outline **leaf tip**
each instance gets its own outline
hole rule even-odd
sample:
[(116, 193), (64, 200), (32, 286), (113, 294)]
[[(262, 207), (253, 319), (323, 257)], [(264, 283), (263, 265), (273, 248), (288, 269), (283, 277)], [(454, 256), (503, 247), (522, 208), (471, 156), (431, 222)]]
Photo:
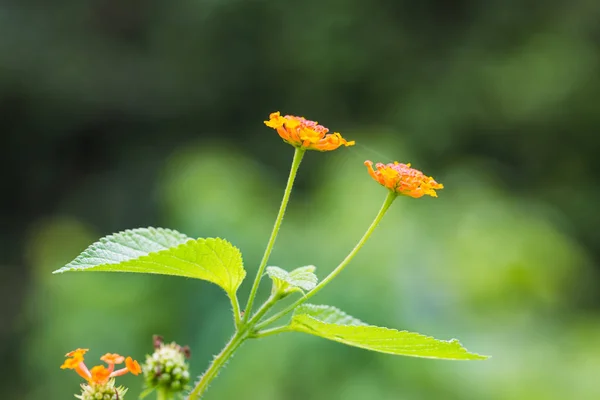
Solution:
[(71, 264), (67, 264), (67, 265), (60, 268), (56, 270), (52, 271), (52, 274), (56, 275), (57, 274), (62, 274), (65, 272), (71, 271), (75, 270), (71, 268)]
[(472, 360), (487, 360), (491, 358), (493, 357), (491, 356), (486, 355), (482, 355), (475, 353), (469, 353), (473, 356)]

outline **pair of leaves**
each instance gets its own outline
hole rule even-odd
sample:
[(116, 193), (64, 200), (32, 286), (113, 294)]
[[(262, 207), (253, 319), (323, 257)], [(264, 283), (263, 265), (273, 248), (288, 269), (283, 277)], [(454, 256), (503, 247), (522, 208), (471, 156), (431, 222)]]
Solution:
[[(217, 284), (233, 299), (246, 274), (240, 251), (226, 240), (216, 238), (192, 239), (176, 231), (158, 228), (142, 228), (118, 233), (101, 239), (89, 247), (73, 261), (54, 273), (73, 271), (102, 271), (162, 274), (201, 279)], [(488, 358), (466, 351), (457, 340), (443, 341), (415, 333), (368, 325), (331, 306), (307, 305), (297, 307), (289, 326), (290, 330), (303, 332), (356, 347), (389, 354), (442, 359), (475, 360)], [(315, 266), (307, 266), (288, 272), (277, 267), (269, 267), (267, 273), (274, 281), (274, 289), (286, 294), (296, 291), (311, 291), (316, 285)]]

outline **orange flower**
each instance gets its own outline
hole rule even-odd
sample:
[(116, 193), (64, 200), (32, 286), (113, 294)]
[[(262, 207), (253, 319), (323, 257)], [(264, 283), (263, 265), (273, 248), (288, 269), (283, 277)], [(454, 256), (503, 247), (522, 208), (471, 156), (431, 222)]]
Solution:
[(130, 357), (127, 357), (125, 361), (126, 366), (127, 370), (133, 374), (133, 375), (137, 375), (141, 373), (142, 371), (140, 366), (138, 362)]
[(65, 357), (73, 357), (82, 356), (86, 354), (89, 350), (90, 349), (83, 349), (79, 348), (66, 354)]
[(288, 115), (281, 117), (280, 112), (270, 113), (270, 121), (264, 121), (265, 125), (275, 129), (284, 141), (296, 147), (309, 150), (328, 151), (334, 150), (341, 146), (354, 146), (354, 141), (347, 141), (338, 133), (328, 134), (329, 130), (315, 121), (308, 120), (302, 117)]
[(431, 177), (424, 175), (421, 171), (411, 168), (411, 164), (404, 164), (396, 162), (387, 164), (379, 163), (376, 164), (376, 169), (373, 168), (373, 162), (368, 160), (364, 163), (368, 168), (368, 172), (378, 183), (399, 194), (415, 198), (419, 198), (426, 195), (437, 197), (436, 190), (443, 189), (443, 185), (437, 182)]
[(60, 368), (63, 369), (72, 369), (76, 371), (79, 375), (86, 379), (91, 376), (89, 371), (84, 363), (84, 356), (88, 349), (77, 349), (70, 352), (65, 355), (67, 358), (63, 364)]
[(124, 359), (124, 357), (119, 355), (115, 353), (111, 354), (112, 353), (107, 353), (99, 359), (110, 365), (111, 364), (119, 364), (123, 363)]
[(71, 369), (75, 367), (81, 362), (83, 361), (85, 353), (90, 349), (77, 349), (75, 350), (70, 352), (65, 355), (67, 358), (61, 367), (63, 369), (67, 368)]
[[(89, 350), (85, 349), (78, 349), (66, 354), (67, 359), (61, 367), (63, 369), (73, 369), (91, 384), (102, 385), (107, 383), (110, 378), (123, 375), (129, 372), (137, 376), (141, 371), (138, 362), (129, 357), (126, 358), (118, 354), (112, 353), (108, 353), (100, 358), (107, 364), (108, 368), (102, 365), (95, 366), (89, 370), (84, 362), (84, 354)], [(114, 371), (115, 365), (122, 364), (125, 361), (127, 367)]]
[(99, 384), (103, 384), (107, 382), (111, 376), (111, 371), (104, 366), (103, 365), (99, 365), (91, 368), (90, 372), (91, 374), (91, 379), (87, 380), (91, 383)]

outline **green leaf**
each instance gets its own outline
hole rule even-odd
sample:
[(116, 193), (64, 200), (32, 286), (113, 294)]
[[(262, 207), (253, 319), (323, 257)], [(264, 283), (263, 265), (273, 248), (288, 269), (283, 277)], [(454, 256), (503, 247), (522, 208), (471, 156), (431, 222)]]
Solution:
[(220, 286), (229, 294), (233, 295), (245, 277), (245, 272), (240, 251), (228, 241), (218, 238), (192, 239), (176, 231), (159, 228), (142, 228), (118, 233), (103, 238), (90, 246), (73, 261), (53, 273), (61, 273), (69, 271), (98, 271), (143, 273), (173, 275), (207, 280)]
[(267, 267), (267, 273), (273, 281), (273, 291), (286, 295), (295, 291), (310, 291), (317, 285), (318, 279), (314, 272), (317, 268), (311, 265), (298, 268), (290, 272), (288, 272), (278, 267), (273, 266)]
[(468, 352), (456, 339), (447, 341), (441, 340), (415, 333), (368, 325), (346, 314), (335, 307), (306, 304), (296, 308), (290, 326), (291, 330), (307, 333), (352, 346), (379, 352), (397, 355), (441, 359), (464, 360), (482, 360), (489, 357)]

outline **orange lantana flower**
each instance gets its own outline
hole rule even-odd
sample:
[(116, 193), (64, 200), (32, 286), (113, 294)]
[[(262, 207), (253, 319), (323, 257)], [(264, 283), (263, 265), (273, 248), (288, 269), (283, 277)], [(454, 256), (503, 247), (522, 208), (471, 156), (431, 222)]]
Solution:
[(61, 369), (74, 369), (78, 374), (86, 379), (89, 376), (91, 376), (89, 371), (84, 363), (84, 356), (88, 349), (77, 349), (70, 352), (65, 355), (67, 358), (61, 367)]
[(351, 146), (356, 143), (353, 141), (347, 141), (338, 133), (329, 134), (329, 129), (319, 124), (315, 121), (308, 120), (302, 117), (288, 115), (281, 117), (280, 112), (270, 113), (270, 121), (264, 121), (265, 125), (275, 129), (284, 141), (296, 147), (309, 150), (328, 151), (334, 150), (341, 146)]
[(115, 353), (111, 354), (112, 353), (108, 353), (106, 354), (100, 358), (101, 360), (108, 364), (122, 364), (125, 359), (124, 357), (119, 355)]
[[(101, 360), (105, 362), (108, 366), (100, 365), (88, 369), (84, 362), (84, 355), (89, 349), (78, 349), (66, 354), (67, 359), (60, 368), (65, 369), (73, 369), (90, 384), (102, 385), (107, 383), (110, 378), (123, 375), (129, 372), (135, 375), (141, 373), (140, 365), (130, 357), (126, 358), (117, 354), (108, 353), (101, 357)], [(125, 361), (127, 367), (114, 371), (115, 365), (121, 364)]]
[(404, 164), (397, 162), (385, 164), (381, 163), (377, 163), (374, 170), (372, 161), (367, 160), (364, 164), (368, 167), (369, 174), (378, 182), (392, 191), (400, 194), (415, 198), (419, 198), (426, 195), (437, 197), (436, 190), (443, 189), (443, 185), (437, 182), (431, 177), (424, 175), (421, 171), (411, 168), (411, 164)]
[(98, 384), (103, 384), (107, 382), (111, 376), (111, 371), (103, 365), (98, 365), (93, 367), (92, 367), (90, 371), (91, 375), (91, 379), (88, 380), (88, 382)]
[(141, 367), (137, 361), (132, 359), (131, 357), (127, 357), (125, 360), (126, 367), (128, 371), (132, 373), (133, 375), (137, 375), (141, 373), (142, 372)]

